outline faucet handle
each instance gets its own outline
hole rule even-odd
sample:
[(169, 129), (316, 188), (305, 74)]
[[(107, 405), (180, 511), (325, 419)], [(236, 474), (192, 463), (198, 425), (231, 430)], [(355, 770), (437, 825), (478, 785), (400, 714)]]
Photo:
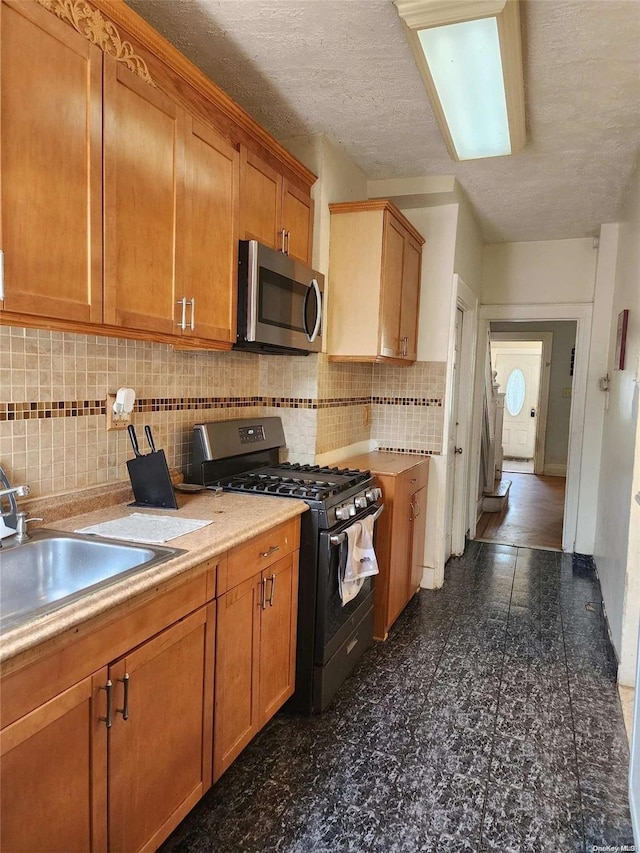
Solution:
[(27, 531), (27, 523), (32, 522), (44, 521), (44, 518), (34, 517), (29, 517), (29, 513), (26, 511), (19, 511), (16, 515), (17, 524), (15, 538), (19, 544), (29, 539), (30, 537)]

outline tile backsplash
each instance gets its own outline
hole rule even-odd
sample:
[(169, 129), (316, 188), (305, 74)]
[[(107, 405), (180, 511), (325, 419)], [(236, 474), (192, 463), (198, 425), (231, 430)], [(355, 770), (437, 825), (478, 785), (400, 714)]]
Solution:
[(188, 463), (192, 425), (197, 422), (272, 414), (282, 417), (287, 444), (284, 456), (291, 461), (314, 463), (315, 455), (373, 438), (380, 447), (435, 454), (441, 451), (445, 364), (421, 362), (409, 368), (350, 363), (331, 363), (324, 354), (301, 357), (260, 356), (241, 352), (181, 352), (163, 344), (0, 326), (0, 461), (14, 483), (29, 483), (34, 497), (127, 479), (125, 461), (132, 456), (127, 433), (105, 431), (105, 397), (121, 386), (134, 387), (137, 396), (133, 419), (134, 425), (151, 424), (158, 446), (164, 448), (171, 467), (181, 468)]

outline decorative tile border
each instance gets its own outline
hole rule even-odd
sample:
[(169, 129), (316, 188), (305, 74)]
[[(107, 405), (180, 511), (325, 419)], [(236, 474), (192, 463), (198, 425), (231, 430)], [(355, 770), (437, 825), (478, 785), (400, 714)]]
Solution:
[(375, 396), (370, 399), (371, 404), (377, 404), (403, 406), (434, 407), (442, 407), (444, 399), (440, 398), (395, 397), (387, 396)]
[(377, 449), (384, 452), (400, 453), (424, 456), (437, 456), (441, 455), (439, 451), (429, 450), (413, 449), (381, 446), (380, 446)]
[[(200, 397), (142, 398), (136, 400), (134, 411), (140, 413), (252, 407), (261, 405), (267, 407), (314, 410), (375, 404), (426, 407), (442, 407), (442, 400), (437, 398), (373, 397), (368, 396), (318, 399), (314, 398), (276, 397), (257, 396), (253, 397)], [(0, 402), (0, 421), (13, 421), (67, 417), (77, 417), (106, 414), (105, 400), (75, 400), (71, 401)]]

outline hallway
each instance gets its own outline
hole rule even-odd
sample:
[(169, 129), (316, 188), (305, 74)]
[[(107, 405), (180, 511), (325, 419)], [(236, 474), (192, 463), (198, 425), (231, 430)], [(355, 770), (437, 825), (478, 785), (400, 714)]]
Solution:
[(590, 558), (470, 542), (464, 556), (448, 562), (443, 590), (421, 590), (392, 629), (389, 639), (368, 652), (324, 715), (310, 719), (277, 715), (163, 845), (163, 853), (266, 853), (327, 853), (377, 851), (381, 853), (457, 853), (495, 851), (499, 853), (591, 853), (596, 846), (633, 844), (627, 797), (628, 748), (615, 681), (615, 660), (606, 632), (599, 584)]
[(511, 486), (508, 505), (504, 512), (484, 512), (479, 520), (476, 532), (476, 538), (481, 541), (518, 546), (561, 550), (566, 478), (511, 472), (503, 474), (503, 480), (511, 480)]

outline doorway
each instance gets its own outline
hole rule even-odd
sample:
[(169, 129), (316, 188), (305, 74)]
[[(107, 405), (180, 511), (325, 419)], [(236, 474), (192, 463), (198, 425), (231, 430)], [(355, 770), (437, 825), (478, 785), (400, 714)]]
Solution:
[[(494, 327), (498, 324), (491, 324), (491, 361), (501, 392), (505, 394), (502, 444), (504, 460), (503, 472), (544, 474), (552, 356), (554, 331), (529, 331), (519, 328), (498, 332)], [(575, 344), (575, 330), (567, 329), (569, 344)], [(563, 336), (561, 350), (567, 345)], [(568, 421), (566, 427), (568, 437)]]
[[(586, 360), (579, 364), (578, 383), (574, 383), (576, 345), (583, 354), (587, 338), (582, 336), (582, 317), (553, 320), (528, 318), (520, 320), (505, 316), (496, 305), (484, 309), (492, 349), (499, 342), (491, 368), (498, 369), (499, 392), (509, 394), (509, 401), (505, 400), (505, 459), (502, 471), (503, 482), (509, 480), (509, 497), (506, 507), (491, 517), (481, 514), (476, 524), (475, 537), (505, 544), (574, 550), (577, 516), (577, 489), (579, 481), (579, 466), (570, 471), (570, 462), (577, 459), (581, 440), (576, 414), (583, 415), (582, 402), (576, 409), (576, 395), (583, 398), (586, 375)], [(474, 437), (474, 447), (478, 458), (480, 441)], [(476, 421), (475, 432), (478, 437), (481, 431)], [(528, 344), (538, 341), (535, 347)]]

